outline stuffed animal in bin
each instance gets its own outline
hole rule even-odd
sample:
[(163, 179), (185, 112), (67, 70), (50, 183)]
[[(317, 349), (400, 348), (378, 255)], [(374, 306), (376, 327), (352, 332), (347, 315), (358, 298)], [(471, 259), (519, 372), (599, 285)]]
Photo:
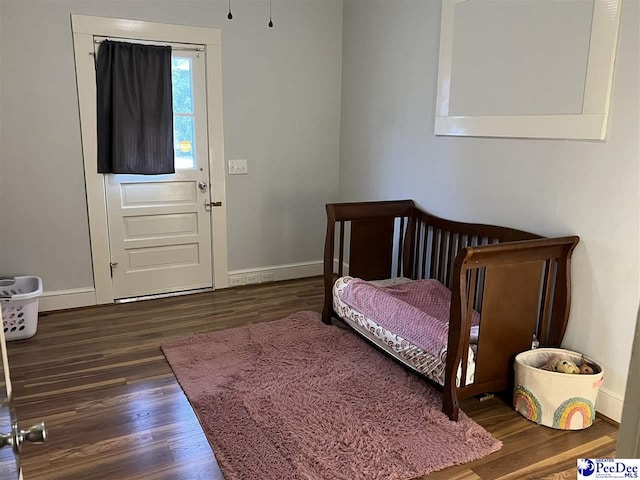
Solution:
[(593, 367), (587, 363), (586, 363), (583, 358), (583, 362), (579, 367), (579, 373), (582, 374), (594, 374), (595, 372)]
[(580, 366), (576, 365), (576, 363), (560, 355), (556, 355), (550, 359), (540, 368), (544, 370), (555, 372), (571, 374), (593, 374), (594, 371), (593, 367), (583, 360)]

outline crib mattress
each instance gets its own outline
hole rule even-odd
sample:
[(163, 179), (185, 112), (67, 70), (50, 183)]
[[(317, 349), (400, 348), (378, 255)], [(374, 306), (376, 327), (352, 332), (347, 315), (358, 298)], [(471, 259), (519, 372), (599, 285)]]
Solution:
[[(374, 343), (411, 368), (439, 384), (444, 386), (445, 380), (446, 350), (443, 350), (439, 356), (426, 351), (397, 334), (386, 329), (370, 318), (343, 302), (341, 296), (352, 277), (345, 276), (339, 278), (335, 283), (333, 289), (333, 305), (335, 312), (357, 332)], [(473, 345), (469, 349), (466, 377), (466, 385), (472, 384), (474, 380), (475, 368), (475, 357)], [(406, 278), (395, 278), (371, 282), (378, 286), (389, 286), (411, 281)], [(458, 368), (457, 377), (457, 383), (460, 384), (461, 368)]]

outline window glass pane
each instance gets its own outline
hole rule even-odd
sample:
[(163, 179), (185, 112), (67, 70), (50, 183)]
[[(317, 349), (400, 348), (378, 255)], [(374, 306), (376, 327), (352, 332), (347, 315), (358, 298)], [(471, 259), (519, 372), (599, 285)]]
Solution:
[(174, 57), (172, 59), (172, 86), (174, 121), (174, 160), (176, 169), (196, 168), (196, 160), (194, 134), (193, 92), (192, 71), (192, 59), (188, 57)]
[(174, 115), (174, 138), (175, 160), (175, 167), (178, 169), (195, 168), (196, 164), (195, 157), (194, 126), (194, 117), (190, 115)]
[(192, 67), (190, 58), (172, 57), (172, 81), (173, 103), (173, 109), (174, 113), (193, 113), (192, 88)]

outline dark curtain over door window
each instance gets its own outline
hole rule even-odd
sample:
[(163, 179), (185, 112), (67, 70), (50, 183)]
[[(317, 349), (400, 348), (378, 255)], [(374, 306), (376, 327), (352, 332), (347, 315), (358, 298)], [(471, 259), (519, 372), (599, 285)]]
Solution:
[(99, 49), (96, 69), (97, 87), (98, 169), (98, 173), (139, 174), (164, 174), (175, 173), (174, 160), (171, 63), (171, 47), (135, 44), (125, 42), (103, 41)]

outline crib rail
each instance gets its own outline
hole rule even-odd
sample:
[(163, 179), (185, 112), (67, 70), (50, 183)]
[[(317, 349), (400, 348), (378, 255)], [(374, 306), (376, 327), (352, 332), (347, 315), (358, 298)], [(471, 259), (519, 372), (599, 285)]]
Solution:
[(456, 257), (461, 249), (471, 246), (477, 246), (541, 238), (540, 236), (527, 232), (504, 227), (451, 221), (434, 216), (414, 207), (414, 214), (408, 226), (408, 231), (405, 237), (406, 251), (403, 269), (405, 276), (416, 279), (425, 278), (436, 279), (451, 289), (454, 266)]
[[(324, 262), (325, 282), (325, 313), (323, 320), (330, 321), (328, 317), (331, 307), (331, 289), (336, 276), (344, 276), (348, 271), (349, 275), (367, 280), (374, 280), (402, 276), (413, 279), (436, 279), (451, 289), (456, 256), (462, 248), (522, 240), (542, 238), (532, 233), (504, 227), (451, 221), (429, 214), (418, 208), (412, 200), (395, 201), (386, 201), (328, 204)], [(484, 277), (484, 271), (480, 271), (474, 307), (480, 312), (482, 306)]]

